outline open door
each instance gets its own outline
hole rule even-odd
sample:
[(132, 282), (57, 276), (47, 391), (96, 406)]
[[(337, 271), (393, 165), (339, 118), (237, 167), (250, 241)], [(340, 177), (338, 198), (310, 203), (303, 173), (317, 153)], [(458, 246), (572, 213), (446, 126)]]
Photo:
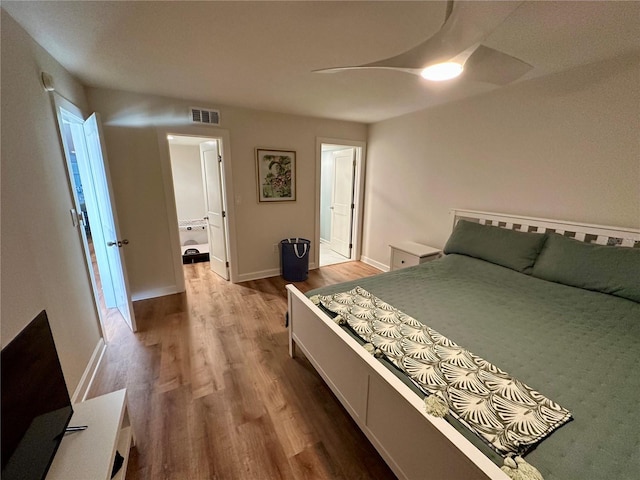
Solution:
[(355, 165), (354, 148), (344, 149), (333, 154), (334, 159), (332, 200), (331, 205), (331, 234), (330, 239), (331, 249), (347, 258), (351, 258), (351, 234), (352, 230), (354, 181)]
[[(103, 147), (101, 127), (98, 122), (97, 114), (93, 113), (83, 124), (84, 142), (86, 146), (86, 169), (91, 178), (87, 180), (92, 184), (97, 212), (96, 218), (90, 218), (92, 231), (100, 230), (99, 238), (104, 244), (97, 247), (106, 251), (106, 260), (108, 264), (108, 273), (113, 290), (115, 305), (130, 328), (136, 332), (136, 325), (130, 296), (124, 256), (122, 250), (129, 242), (120, 235), (108, 167), (106, 152)], [(106, 272), (99, 272), (103, 277)]]
[[(66, 148), (71, 150), (68, 154), (75, 154), (77, 167), (84, 204), (86, 215), (81, 215), (84, 233), (88, 243), (90, 238), (93, 247), (93, 251), (101, 280), (100, 284), (106, 309), (116, 308), (116, 298), (113, 284), (110, 280), (111, 276), (110, 270), (108, 249), (103, 230), (99, 226), (100, 211), (95, 191), (92, 171), (88, 155), (84, 130), (84, 121), (80, 118), (70, 116), (67, 111), (63, 111), (62, 116), (64, 124), (68, 131), (71, 138), (69, 144)], [(73, 172), (72, 164), (68, 169)], [(79, 207), (78, 212), (83, 211)]]
[(222, 157), (219, 152), (219, 141), (213, 140), (200, 144), (202, 168), (202, 174), (204, 186), (206, 215), (205, 219), (207, 223), (209, 244), (210, 266), (211, 270), (224, 279), (229, 280), (227, 256), (225, 213), (223, 190), (223, 176), (222, 172), (223, 164)]

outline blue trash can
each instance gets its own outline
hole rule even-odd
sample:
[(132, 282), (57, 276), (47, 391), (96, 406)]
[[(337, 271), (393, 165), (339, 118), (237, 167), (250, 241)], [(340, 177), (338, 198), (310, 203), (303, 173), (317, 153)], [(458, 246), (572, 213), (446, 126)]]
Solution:
[(308, 278), (308, 272), (310, 245), (310, 241), (303, 238), (289, 238), (281, 240), (281, 265), (282, 275), (285, 280), (294, 282), (303, 281)]

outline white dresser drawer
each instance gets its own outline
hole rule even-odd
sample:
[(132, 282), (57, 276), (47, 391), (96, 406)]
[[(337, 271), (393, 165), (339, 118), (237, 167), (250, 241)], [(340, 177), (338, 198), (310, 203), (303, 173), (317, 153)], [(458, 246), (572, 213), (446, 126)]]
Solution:
[(392, 270), (418, 265), (420, 263), (420, 259), (418, 256), (407, 253), (399, 250), (393, 249)]

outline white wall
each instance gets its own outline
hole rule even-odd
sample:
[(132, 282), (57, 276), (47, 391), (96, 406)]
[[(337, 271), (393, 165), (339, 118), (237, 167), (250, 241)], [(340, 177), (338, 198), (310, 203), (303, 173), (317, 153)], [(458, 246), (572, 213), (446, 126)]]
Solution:
[[(363, 124), (281, 114), (217, 105), (204, 105), (200, 102), (166, 98), (111, 90), (91, 88), (87, 90), (90, 106), (101, 114), (109, 157), (117, 210), (123, 233), (130, 241), (126, 255), (131, 290), (134, 295), (171, 288), (174, 281), (168, 225), (156, 128), (188, 128), (187, 117), (188, 107), (194, 105), (217, 108), (221, 111), (221, 128), (229, 132), (234, 195), (233, 202), (237, 239), (237, 266), (240, 281), (279, 272), (279, 256), (272, 247), (282, 239), (294, 236), (314, 238), (316, 201), (315, 154), (316, 137), (324, 137), (362, 141), (366, 140), (367, 127)], [(293, 150), (297, 151), (297, 198), (295, 202), (259, 203), (257, 196), (255, 151), (257, 147)], [(202, 127), (194, 128), (194, 135), (203, 136)]]
[[(178, 221), (191, 220), (196, 220), (200, 219), (203, 225), (206, 214), (202, 173), (200, 149), (199, 145), (186, 145), (169, 143), (170, 160), (177, 217)], [(180, 245), (208, 245), (208, 236), (206, 228), (201, 227), (190, 230), (179, 229)]]
[(446, 242), (450, 226), (448, 211), (453, 207), (505, 212), (618, 226), (640, 227), (640, 61), (638, 55), (631, 55), (510, 86), (485, 95), (422, 111), (375, 124), (369, 128), (363, 256), (388, 265), (390, 241), (414, 239), (440, 248)]
[(1, 256), (2, 260), (1, 279), (1, 334), (3, 347), (43, 309), (47, 311), (69, 390), (73, 393), (100, 338), (98, 319), (93, 302), (90, 281), (83, 258), (81, 241), (78, 230), (72, 226), (69, 210), (73, 205), (55, 118), (49, 94), (43, 90), (39, 78), (42, 69), (53, 76), (57, 91), (82, 108), (87, 106), (83, 87), (40, 47), (26, 33), (4, 10), (0, 10), (2, 41), (1, 45), (2, 91), (1, 117), (2, 121), (1, 145), (2, 153), (1, 176), (1, 227), (2, 231)]
[(178, 220), (202, 219), (206, 215), (204, 201), (204, 193), (200, 155), (200, 150), (198, 145), (185, 145), (169, 144), (171, 164)]

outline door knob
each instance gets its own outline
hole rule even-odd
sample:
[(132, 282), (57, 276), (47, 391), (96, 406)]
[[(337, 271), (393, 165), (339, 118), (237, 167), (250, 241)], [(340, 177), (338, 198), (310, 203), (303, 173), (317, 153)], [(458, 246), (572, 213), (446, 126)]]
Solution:
[(107, 242), (107, 246), (111, 247), (112, 246), (116, 246), (121, 247), (124, 245), (128, 245), (129, 243), (128, 239), (124, 239), (121, 241), (114, 242), (112, 241)]

